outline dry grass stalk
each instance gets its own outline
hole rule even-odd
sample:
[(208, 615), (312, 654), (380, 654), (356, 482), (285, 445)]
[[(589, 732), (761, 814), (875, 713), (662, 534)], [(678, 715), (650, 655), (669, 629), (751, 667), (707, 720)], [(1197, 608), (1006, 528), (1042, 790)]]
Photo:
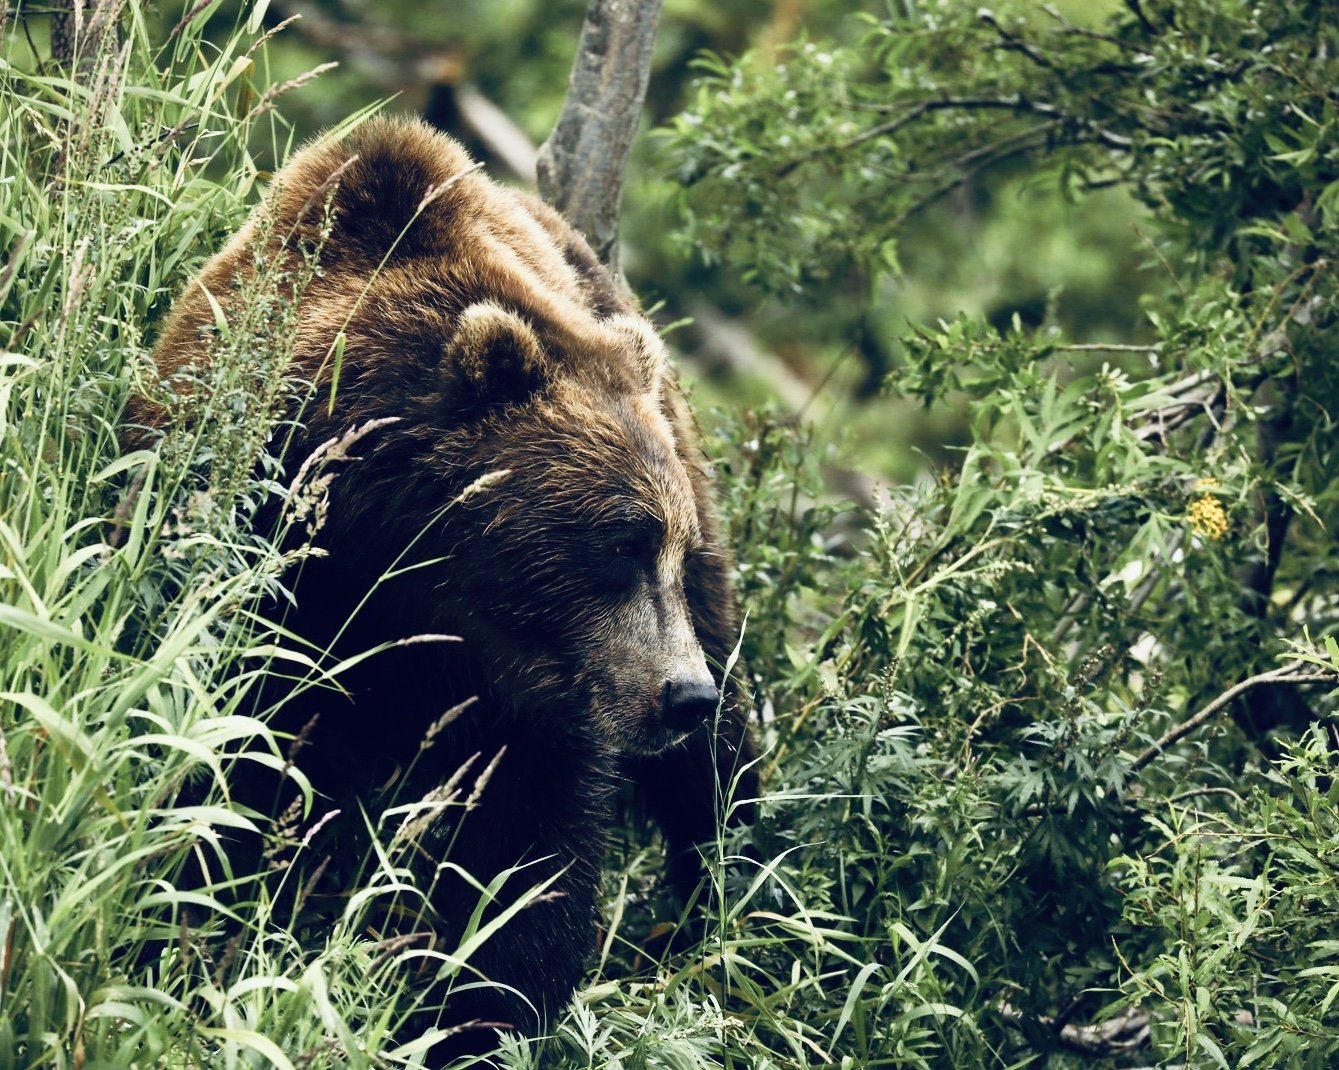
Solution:
[(458, 799), (460, 783), (481, 756), (481, 752), (475, 752), (461, 764), (447, 781), (425, 794), (421, 800), (411, 808), (392, 838), (392, 843), (413, 841), (430, 827), (441, 813)]
[(474, 809), (482, 795), (488, 783), (506, 752), (507, 748), (505, 745), (500, 748), (476, 782), (472, 791), (465, 804), (466, 810)]
[(461, 702), (451, 707), (430, 725), (419, 747), (420, 752), (430, 749), (441, 732), (477, 701), (477, 696), (472, 696)]
[(274, 108), (276, 100), (286, 93), (301, 88), (319, 76), (338, 67), (338, 62), (333, 61), (320, 64), (295, 78), (267, 90), (255, 106), (245, 116), (243, 122), (249, 123)]
[[(400, 421), (400, 417), (386, 417), (369, 421), (323, 443), (305, 460), (287, 489), (284, 510), (286, 523), (297, 524), (309, 519), (308, 534), (313, 535), (320, 530), (328, 504), (328, 490), (337, 473), (322, 471), (330, 464), (355, 459), (348, 450), (369, 433)], [(309, 477), (319, 469), (322, 473), (308, 482)]]

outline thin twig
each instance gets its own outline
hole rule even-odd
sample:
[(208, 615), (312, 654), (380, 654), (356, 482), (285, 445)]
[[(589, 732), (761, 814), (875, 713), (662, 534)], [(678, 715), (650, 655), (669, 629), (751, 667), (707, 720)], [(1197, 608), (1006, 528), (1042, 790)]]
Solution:
[(1054, 70), (1054, 64), (1021, 37), (1005, 29), (991, 10), (982, 8), (978, 13), (978, 18), (996, 31), (1004, 48), (1018, 52), (1043, 69)]
[(1055, 121), (1050, 121), (1006, 138), (968, 154), (954, 163), (961, 165), (964, 161), (972, 160), (974, 164), (916, 201), (903, 211), (893, 224), (893, 231), (900, 230), (910, 219), (965, 185), (990, 166), (1027, 153), (1045, 143), (1048, 135), (1055, 125)]
[[(1084, 344), (1065, 344), (1053, 346), (1054, 350), (1068, 352), (1118, 352), (1141, 353), (1160, 352), (1163, 343), (1153, 343), (1144, 345), (1134, 344), (1104, 343), (1086, 343)], [(1197, 373), (1198, 377), (1209, 373)]]
[(1079, 26), (1071, 22), (1053, 4), (1042, 4), (1042, 10), (1059, 24), (1066, 34), (1103, 42), (1120, 49), (1136, 51), (1140, 57), (1147, 57), (1149, 53), (1145, 49), (1140, 49), (1131, 42), (1110, 34)]
[(1290, 665), (1258, 674), (1241, 681), (1215, 698), (1190, 718), (1171, 729), (1141, 754), (1130, 767), (1129, 775), (1137, 774), (1171, 746), (1211, 719), (1241, 694), (1254, 687), (1267, 684), (1325, 682), (1336, 682), (1339, 678), (1334, 673), (1301, 671)]
[(1128, 151), (1133, 145), (1133, 139), (1116, 134), (1054, 106), (1015, 96), (1002, 98), (980, 97), (950, 97), (921, 101), (908, 107), (900, 104), (883, 106), (877, 110), (890, 110), (907, 107), (903, 114), (863, 131), (833, 145), (818, 148), (777, 168), (776, 177), (784, 177), (805, 163), (822, 155), (845, 152), (866, 142), (898, 132), (926, 114), (944, 110), (1001, 110), (1024, 114), (1032, 114), (1092, 131), (1098, 142), (1121, 151)]
[(1140, 0), (1126, 0), (1126, 6), (1136, 17), (1144, 31), (1151, 35), (1159, 35), (1161, 31), (1152, 23), (1143, 10)]

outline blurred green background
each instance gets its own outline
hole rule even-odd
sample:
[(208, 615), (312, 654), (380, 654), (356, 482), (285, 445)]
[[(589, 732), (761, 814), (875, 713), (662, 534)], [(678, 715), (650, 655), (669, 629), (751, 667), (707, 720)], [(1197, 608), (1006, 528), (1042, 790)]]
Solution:
[[(1052, 327), (1070, 342), (1131, 342), (1148, 338), (1137, 297), (1158, 290), (1164, 275), (1143, 232), (1146, 212), (1123, 187), (1066, 199), (1054, 175), (1030, 165), (989, 169), (903, 227), (894, 271), (875, 279), (853, 261), (781, 294), (766, 291), (730, 268), (711, 262), (683, 236), (683, 191), (670, 150), (667, 125), (693, 99), (704, 54), (780, 62), (796, 41), (855, 42), (889, 5), (849, 0), (668, 0), (664, 8), (644, 119), (629, 170), (623, 209), (623, 263), (633, 288), (670, 336), (702, 410), (773, 403), (815, 425), (819, 440), (839, 447), (840, 465), (830, 471), (837, 493), (864, 498), (874, 481), (907, 481), (930, 466), (949, 464), (969, 438), (963, 406), (950, 400), (932, 411), (886, 393), (885, 376), (901, 357), (899, 338), (913, 326), (970, 315), (999, 326)], [(265, 26), (278, 32), (251, 76), (252, 88), (287, 83), (324, 64), (339, 65), (282, 97), (278, 106), (295, 144), (377, 101), (390, 111), (420, 114), (465, 142), (498, 179), (530, 185), (527, 158), (550, 132), (562, 102), (586, 4), (579, 0), (456, 0), (443, 4), (382, 0), (263, 4)], [(1064, 0), (1052, 9), (1077, 24), (1098, 26), (1119, 3)], [(228, 1), (211, 13), (204, 37), (222, 41), (237, 23), (244, 5)], [(191, 4), (158, 6), (149, 37), (161, 41)], [(275, 168), (287, 147), (266, 143), (252, 147), (262, 172)], [(37, 54), (45, 54), (46, 19), (23, 22)], [(242, 89), (236, 107), (251, 107), (257, 89)]]

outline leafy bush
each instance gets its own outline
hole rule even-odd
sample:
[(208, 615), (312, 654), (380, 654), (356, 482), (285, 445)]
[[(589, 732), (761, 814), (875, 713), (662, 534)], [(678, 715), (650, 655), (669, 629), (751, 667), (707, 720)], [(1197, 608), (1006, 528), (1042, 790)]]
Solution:
[(910, 1048), (880, 1000), (863, 992), (872, 1043), (856, 1060), (1011, 1065), (1033, 1053), (1138, 1051), (1147, 1023), (1160, 1058), (1192, 1065), (1325, 1065), (1339, 1042), (1326, 923), (1338, 905), (1329, 884), (1282, 845), (1299, 836), (1309, 859), (1324, 857), (1333, 749), (1335, 443), (1336, 206), (1334, 30), (1318, 8), (1187, 1), (1153, 7), (1130, 2), (1104, 26), (1073, 25), (1053, 10), (932, 3), (873, 20), (859, 45), (804, 41), (783, 62), (708, 60), (695, 106), (674, 127), (691, 235), (767, 287), (820, 289), (854, 258), (870, 272), (895, 271), (907, 223), (943, 198), (1026, 174), (1081, 200), (1089, 190), (1124, 185), (1148, 205), (1157, 228), (1149, 247), (1168, 280), (1142, 296), (1149, 340), (1074, 343), (1054, 323), (993, 325), (969, 316), (907, 331), (888, 389), (928, 405), (963, 404), (972, 426), (961, 464), (918, 487), (893, 490), (821, 588), (828, 610), (798, 662), (824, 717), (787, 702), (775, 731), (801, 723), (799, 749), (812, 748), (815, 794), (863, 799), (858, 820), (832, 814), (824, 831), (802, 821), (796, 837), (838, 847), (825, 896), (856, 924), (880, 978), (913, 960), (893, 924), (960, 955), (931, 1028)]

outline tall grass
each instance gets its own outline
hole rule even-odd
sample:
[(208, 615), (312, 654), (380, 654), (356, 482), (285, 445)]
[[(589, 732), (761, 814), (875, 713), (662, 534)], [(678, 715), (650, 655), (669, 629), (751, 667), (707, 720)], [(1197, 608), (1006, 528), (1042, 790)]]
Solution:
[[(201, 28), (218, 4), (200, 5), (164, 37), (153, 38), (145, 6), (135, 2), (81, 6), (74, 55), (62, 66), (43, 54), (44, 20), (19, 8), (5, 37), (0, 79), (0, 761), (0, 1067), (192, 1065), (310, 1065), (323, 1050), (364, 1066), (394, 1012), (384, 976), (348, 929), (311, 955), (298, 955), (261, 900), (222, 950), (189, 929), (179, 909), (191, 902), (221, 911), (206, 893), (173, 882), (188, 857), (225, 883), (247, 876), (230, 874), (219, 837), (250, 818), (224, 805), (223, 773), (239, 756), (278, 762), (279, 747), (253, 709), (255, 686), (266, 665), (251, 610), (282, 574), (278, 548), (250, 531), (248, 520), (267, 488), (251, 478), (273, 415), (245, 389), (228, 396), (235, 406), (157, 449), (125, 452), (120, 412), (130, 391), (152, 388), (147, 342), (154, 321), (202, 255), (241, 221), (261, 173), (251, 146), (282, 156), (289, 139), (267, 93), (260, 4), (219, 41), (205, 41)], [(217, 371), (240, 379), (254, 372), (239, 345)], [(218, 786), (193, 790), (186, 806), (178, 793), (190, 777)], [(359, 1015), (367, 1039), (355, 1039), (350, 1022)]]

